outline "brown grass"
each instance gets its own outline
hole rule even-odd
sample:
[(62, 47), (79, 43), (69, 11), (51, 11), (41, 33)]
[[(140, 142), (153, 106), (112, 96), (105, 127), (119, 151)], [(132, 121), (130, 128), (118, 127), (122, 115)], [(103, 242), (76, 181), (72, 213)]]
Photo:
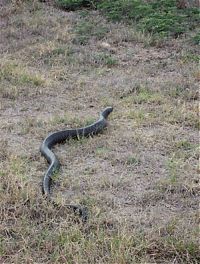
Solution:
[[(36, 1), (32, 3), (28, 1), (1, 1), (1, 31), (0, 48), (1, 52), (0, 73), (0, 175), (1, 179), (0, 190), (0, 263), (7, 263), (161, 263), (196, 263), (200, 261), (198, 245), (198, 196), (199, 192), (198, 143), (199, 114), (198, 103), (198, 64), (196, 47), (189, 44), (186, 37), (160, 44), (156, 47), (149, 46), (151, 36), (145, 36), (124, 25), (109, 23), (95, 12), (89, 12), (86, 18), (82, 12), (67, 13)], [(54, 207), (43, 199), (41, 192), (42, 177), (47, 167), (46, 161), (40, 157), (39, 146), (47, 133), (68, 127), (79, 127), (96, 119), (99, 111), (110, 104), (115, 108), (109, 119), (111, 125), (103, 134), (92, 138), (73, 141), (54, 147), (63, 167), (56, 179), (53, 194), (60, 204), (59, 208)], [(90, 216), (88, 223), (84, 226), (78, 218), (64, 207), (64, 202), (72, 202), (84, 204), (89, 208)]]

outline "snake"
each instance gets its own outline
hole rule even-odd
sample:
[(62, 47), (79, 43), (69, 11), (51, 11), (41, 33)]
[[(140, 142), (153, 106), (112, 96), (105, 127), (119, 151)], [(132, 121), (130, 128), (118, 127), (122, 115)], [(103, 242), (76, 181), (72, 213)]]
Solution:
[[(56, 156), (52, 150), (52, 149), (56, 144), (63, 143), (68, 140), (72, 139), (76, 139), (78, 140), (83, 137), (87, 137), (95, 135), (101, 133), (106, 126), (108, 125), (107, 118), (112, 111), (113, 111), (113, 107), (106, 107), (100, 114), (99, 119), (95, 122), (87, 126), (79, 128), (62, 130), (57, 132), (54, 132), (50, 134), (45, 138), (40, 147), (40, 151), (42, 156), (47, 160), (49, 166), (43, 178), (42, 183), (42, 192), (44, 196), (50, 200), (52, 200), (51, 195), (51, 187), (53, 179), (54, 174), (60, 170), (61, 164)], [(71, 204), (64, 205), (71, 209), (79, 214), (82, 218), (84, 222), (87, 221), (88, 215), (88, 211), (87, 207), (82, 207), (79, 205)]]

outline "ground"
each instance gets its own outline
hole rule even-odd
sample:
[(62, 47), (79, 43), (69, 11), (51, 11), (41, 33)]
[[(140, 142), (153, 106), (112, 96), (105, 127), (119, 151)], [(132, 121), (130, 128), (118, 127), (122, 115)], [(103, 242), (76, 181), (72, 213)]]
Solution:
[[(200, 77), (198, 66), (198, 49), (190, 40), (191, 35), (187, 34), (178, 38), (151, 44), (152, 36), (137, 32), (131, 26), (108, 22), (97, 11), (86, 11), (66, 12), (46, 3), (15, 1), (0, 1), (1, 16), (0, 25), (1, 29), (0, 46), (1, 57), (0, 66), (0, 169), (1, 182), (0, 263), (6, 263), (198, 263), (200, 258), (198, 250), (198, 196), (199, 192), (198, 163), (198, 84)], [(48, 165), (39, 152), (40, 143), (50, 132), (72, 127), (79, 127), (90, 123), (97, 119), (99, 114), (106, 106), (113, 106), (113, 112), (109, 117), (109, 126), (101, 135), (77, 141), (71, 140), (65, 144), (57, 145), (54, 150), (61, 162), (63, 168), (55, 178), (53, 195), (60, 205), (57, 209), (41, 195), (41, 182)], [(86, 205), (90, 213), (88, 223), (84, 224), (71, 212), (63, 208), (66, 202)]]

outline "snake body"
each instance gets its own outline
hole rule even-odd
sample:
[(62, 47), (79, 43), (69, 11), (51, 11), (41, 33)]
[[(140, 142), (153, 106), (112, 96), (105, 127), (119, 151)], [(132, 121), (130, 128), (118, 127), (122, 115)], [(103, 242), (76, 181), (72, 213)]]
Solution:
[[(91, 135), (95, 135), (101, 132), (107, 125), (107, 120), (106, 120), (109, 114), (113, 111), (113, 107), (106, 107), (100, 114), (100, 116), (98, 120), (92, 124), (81, 128), (64, 130), (52, 133), (46, 137), (41, 145), (40, 150), (41, 153), (46, 159), (49, 164), (49, 167), (43, 178), (42, 185), (42, 192), (47, 198), (51, 198), (51, 187), (52, 177), (54, 173), (58, 171), (61, 165), (58, 159), (51, 149), (52, 149), (54, 145), (58, 144), (70, 139), (78, 139), (82, 137), (87, 137)], [(68, 204), (67, 207), (79, 212), (80, 215), (85, 221), (87, 217), (87, 208), (82, 208), (82, 207), (78, 205)]]

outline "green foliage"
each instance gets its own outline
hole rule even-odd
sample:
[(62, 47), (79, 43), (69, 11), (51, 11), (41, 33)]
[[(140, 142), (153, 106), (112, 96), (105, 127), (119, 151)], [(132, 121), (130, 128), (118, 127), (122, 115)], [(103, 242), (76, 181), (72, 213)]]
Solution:
[(107, 17), (113, 20), (119, 21), (120, 20), (132, 20), (137, 21), (144, 17), (148, 16), (152, 11), (152, 7), (149, 5), (145, 4), (139, 0), (123, 0), (125, 1), (119, 0), (114, 0), (106, 1), (102, 0), (98, 5), (98, 8), (103, 10), (103, 13), (107, 15)]
[[(198, 24), (199, 20), (199, 12), (198, 8), (178, 9), (176, 5), (176, 0), (155, 0), (147, 2), (148, 1), (134, 0), (94, 0), (96, 1), (88, 0), (56, 0), (59, 6), (68, 10), (75, 10), (84, 7), (97, 8), (105, 15), (110, 19), (116, 21), (125, 21), (129, 23), (135, 23), (138, 28), (143, 31), (152, 33), (161, 36), (165, 37), (171, 35), (176, 37), (188, 30), (192, 30)], [(200, 41), (198, 35), (194, 40), (196, 42)]]
[(161, 36), (166, 36), (170, 35), (177, 36), (183, 33), (188, 30), (193, 29), (198, 23), (198, 8), (192, 8), (183, 10), (179, 10), (176, 6), (176, 0), (155, 0), (151, 2), (146, 2), (138, 0), (111, 0), (109, 1), (102, 1), (98, 6), (108, 18), (117, 21), (124, 20), (130, 23), (137, 22), (137, 27), (141, 30), (150, 32), (154, 34), (158, 34)]

